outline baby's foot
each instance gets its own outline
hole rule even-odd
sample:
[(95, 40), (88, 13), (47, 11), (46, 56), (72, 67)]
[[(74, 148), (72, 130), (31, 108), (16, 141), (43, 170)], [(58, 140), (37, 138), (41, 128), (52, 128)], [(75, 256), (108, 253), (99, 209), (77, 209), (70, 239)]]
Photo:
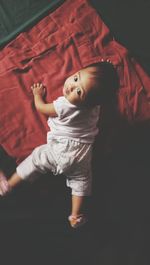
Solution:
[(78, 228), (79, 227), (86, 223), (88, 221), (86, 217), (84, 216), (86, 215), (81, 214), (77, 216), (70, 215), (68, 218), (69, 221), (71, 226), (74, 228)]
[(6, 178), (4, 175), (0, 174), (0, 196), (4, 196), (5, 195), (9, 192), (10, 192), (10, 187)]

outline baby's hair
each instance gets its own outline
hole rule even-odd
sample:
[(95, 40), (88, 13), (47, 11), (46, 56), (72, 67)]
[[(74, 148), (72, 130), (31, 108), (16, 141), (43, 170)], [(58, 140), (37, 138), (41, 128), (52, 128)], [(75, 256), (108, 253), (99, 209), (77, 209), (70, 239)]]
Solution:
[(85, 104), (88, 106), (100, 105), (111, 101), (115, 98), (116, 92), (118, 88), (118, 78), (117, 73), (114, 67), (111, 63), (107, 62), (103, 62), (95, 64), (94, 64), (87, 67), (86, 69), (88, 69), (90, 78), (94, 79), (93, 80), (93, 88), (87, 95)]

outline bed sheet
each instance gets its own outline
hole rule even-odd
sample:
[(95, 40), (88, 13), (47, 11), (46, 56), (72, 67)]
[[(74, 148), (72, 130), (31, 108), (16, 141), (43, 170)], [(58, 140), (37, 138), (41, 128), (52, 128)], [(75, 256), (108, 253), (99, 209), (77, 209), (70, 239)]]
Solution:
[(0, 144), (10, 156), (14, 157), (18, 164), (37, 146), (46, 142), (47, 123), (46, 118), (39, 114), (35, 109), (33, 101), (33, 96), (30, 87), (35, 82), (41, 82), (47, 87), (46, 101), (52, 101), (58, 96), (62, 95), (62, 88), (64, 81), (68, 76), (82, 68), (94, 63), (109, 59), (113, 64), (117, 72), (119, 79), (119, 88), (117, 96), (117, 109), (120, 118), (130, 123), (145, 121), (149, 121), (150, 117), (150, 78), (134, 58), (129, 54), (128, 50), (115, 40), (110, 31), (94, 8), (85, 0), (77, 0), (75, 1), (67, 0), (53, 12), (51, 12), (31, 28), (20, 34), (12, 41), (3, 48), (0, 53), (0, 81), (1, 85), (0, 92)]

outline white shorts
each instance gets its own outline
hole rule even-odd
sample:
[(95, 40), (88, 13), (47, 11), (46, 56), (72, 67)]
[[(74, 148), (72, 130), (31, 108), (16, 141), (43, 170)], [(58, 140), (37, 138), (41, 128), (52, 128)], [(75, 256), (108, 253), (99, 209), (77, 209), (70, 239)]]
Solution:
[(76, 141), (69, 139), (52, 139), (46, 144), (38, 147), (18, 166), (16, 170), (18, 175), (23, 179), (28, 179), (36, 177), (40, 173), (46, 173), (50, 171), (55, 175), (62, 174), (66, 176), (67, 180), (66, 182), (68, 187), (72, 188), (72, 194), (79, 196), (87, 196), (91, 194), (92, 175), (91, 170), (92, 146), (91, 144), (80, 143)]

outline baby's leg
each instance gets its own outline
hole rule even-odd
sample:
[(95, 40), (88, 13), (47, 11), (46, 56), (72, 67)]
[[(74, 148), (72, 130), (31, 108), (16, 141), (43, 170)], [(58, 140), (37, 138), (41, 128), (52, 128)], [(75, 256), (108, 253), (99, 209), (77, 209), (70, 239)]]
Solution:
[(75, 179), (71, 178), (72, 179), (67, 179), (67, 186), (69, 186), (72, 190), (72, 206), (71, 215), (69, 216), (69, 220), (72, 227), (75, 228), (76, 228), (82, 225), (87, 222), (86, 213), (87, 209), (86, 209), (88, 201), (88, 199), (91, 194), (91, 175), (86, 174), (86, 177), (83, 177), (83, 176), (79, 178), (79, 177)]
[(72, 195), (72, 210), (71, 215), (76, 216), (80, 215), (82, 212), (84, 205), (85, 196), (80, 196)]
[(2, 196), (9, 192), (10, 190), (16, 186), (23, 180), (36, 178), (38, 174), (44, 173), (48, 172), (48, 169), (50, 172), (51, 166), (51, 162), (48, 156), (49, 152), (48, 146), (46, 145), (42, 145), (34, 150), (31, 155), (28, 156), (25, 160), (21, 162), (19, 166), (17, 166), (16, 171), (7, 181), (7, 179), (2, 171), (0, 174), (0, 195)]
[(70, 225), (74, 228), (76, 228), (82, 225), (87, 222), (87, 219), (84, 212), (84, 208), (85, 204), (86, 196), (82, 196), (72, 195), (72, 209), (71, 214), (68, 219), (69, 219)]
[(82, 175), (72, 177), (67, 179), (67, 186), (71, 188), (72, 190), (72, 207), (71, 214), (69, 217), (69, 219), (71, 226), (75, 228), (78, 227), (83, 224), (87, 221), (86, 215), (87, 209), (86, 209), (88, 205), (89, 199), (90, 194), (91, 196), (91, 187), (92, 177), (90, 169), (85, 175), (80, 174)]
[(20, 183), (22, 182), (22, 179), (17, 173), (16, 171), (9, 179), (8, 181), (8, 185), (9, 185), (11, 189), (15, 187)]

